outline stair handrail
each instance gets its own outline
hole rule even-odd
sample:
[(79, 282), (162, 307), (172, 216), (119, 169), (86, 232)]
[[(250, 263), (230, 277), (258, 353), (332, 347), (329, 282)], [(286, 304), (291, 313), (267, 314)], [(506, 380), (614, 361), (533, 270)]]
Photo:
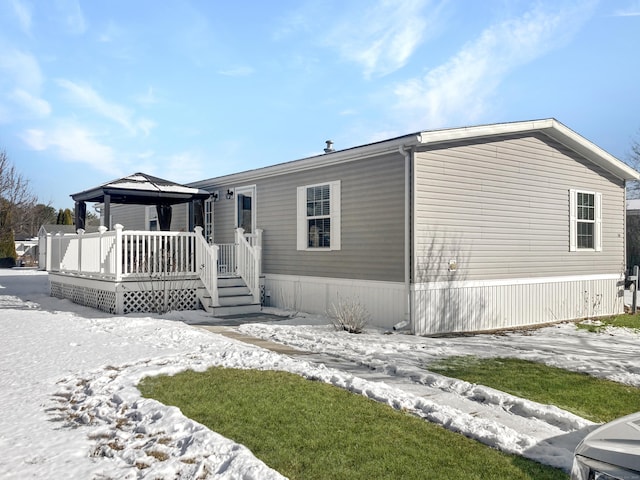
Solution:
[(253, 247), (245, 237), (243, 228), (236, 228), (236, 250), (237, 272), (242, 278), (252, 294), (254, 303), (260, 303), (260, 283), (262, 246), (261, 241), (262, 230), (256, 230), (256, 241)]
[(200, 278), (204, 286), (211, 298), (211, 306), (215, 307), (219, 306), (218, 288), (218, 246), (214, 244), (210, 245), (202, 234), (203, 229), (200, 225), (194, 228), (196, 235), (196, 260)]

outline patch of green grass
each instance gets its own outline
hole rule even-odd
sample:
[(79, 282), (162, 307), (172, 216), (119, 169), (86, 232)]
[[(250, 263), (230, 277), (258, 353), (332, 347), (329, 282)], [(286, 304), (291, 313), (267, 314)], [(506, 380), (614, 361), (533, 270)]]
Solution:
[(327, 384), (306, 380), (299, 376), (283, 372), (212, 368), (205, 372), (188, 371), (171, 377), (163, 376), (143, 379), (139, 387), (144, 396), (151, 397), (165, 404), (178, 406), (186, 416), (207, 426), (211, 429), (246, 446), (259, 458), (276, 470), (292, 479), (413, 479), (436, 478), (461, 479), (567, 479), (565, 472), (513, 455), (508, 455), (406, 413)]
[(623, 314), (610, 317), (599, 318), (594, 321), (583, 321), (576, 324), (577, 328), (597, 333), (602, 332), (607, 326), (618, 327), (623, 327), (633, 329), (640, 329), (640, 315)]
[(595, 422), (606, 422), (627, 414), (640, 410), (640, 389), (611, 381), (593, 377), (587, 374), (573, 372), (535, 362), (512, 358), (480, 358), (472, 356), (446, 358), (428, 365), (427, 369), (436, 373), (491, 387), (524, 398), (545, 404), (551, 404)]

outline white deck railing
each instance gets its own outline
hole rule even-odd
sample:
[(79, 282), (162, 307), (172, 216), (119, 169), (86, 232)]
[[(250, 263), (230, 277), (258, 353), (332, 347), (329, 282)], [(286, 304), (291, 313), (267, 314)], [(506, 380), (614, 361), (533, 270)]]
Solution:
[(251, 240), (247, 239), (242, 228), (236, 229), (236, 262), (237, 274), (242, 277), (251, 292), (253, 296), (253, 300), (256, 304), (260, 302), (260, 288), (259, 281), (261, 269), (262, 230), (258, 229), (255, 235), (250, 236)]
[(249, 288), (257, 303), (260, 298), (259, 278), (261, 271), (261, 229), (255, 234), (245, 234), (242, 229), (236, 229), (236, 243), (226, 245), (208, 245), (201, 233), (201, 227), (196, 227), (196, 232), (136, 231), (125, 231), (119, 223), (109, 232), (102, 226), (97, 233), (87, 234), (81, 231), (74, 235), (47, 236), (47, 271), (117, 281), (132, 278), (149, 278), (158, 279), (191, 276), (199, 276), (212, 298), (214, 306), (218, 304), (217, 276), (226, 274), (241, 276)]
[(102, 227), (99, 232), (87, 234), (80, 231), (75, 235), (57, 235), (48, 237), (47, 252), (51, 252), (46, 264), (49, 271), (97, 277), (119, 281), (128, 277), (148, 277), (190, 275), (199, 274), (196, 258), (196, 233), (185, 232), (124, 231), (122, 225), (116, 225), (114, 230), (108, 231)]
[[(218, 272), (221, 276), (238, 274), (237, 252), (239, 243), (235, 242), (236, 243), (224, 244), (218, 244), (219, 250)], [(262, 238), (261, 240), (262, 230), (259, 229), (257, 233), (244, 233), (240, 234), (246, 241), (250, 247), (261, 247)]]
[(218, 287), (217, 281), (218, 277), (218, 260), (219, 249), (217, 245), (209, 245), (202, 234), (202, 227), (195, 227), (196, 247), (196, 263), (200, 272), (200, 277), (204, 285), (211, 297), (211, 306), (219, 306)]

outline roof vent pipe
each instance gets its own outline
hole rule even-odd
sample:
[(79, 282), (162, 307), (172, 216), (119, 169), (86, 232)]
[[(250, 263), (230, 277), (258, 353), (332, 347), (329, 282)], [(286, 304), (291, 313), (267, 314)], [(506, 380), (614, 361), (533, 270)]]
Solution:
[(326, 140), (326, 148), (324, 148), (324, 152), (327, 153), (331, 153), (335, 151), (333, 147), (333, 141), (331, 140)]

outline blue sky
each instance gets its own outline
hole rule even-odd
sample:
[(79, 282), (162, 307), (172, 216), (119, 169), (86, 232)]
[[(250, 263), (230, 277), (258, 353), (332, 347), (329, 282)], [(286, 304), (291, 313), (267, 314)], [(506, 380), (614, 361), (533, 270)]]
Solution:
[(427, 129), (554, 117), (622, 160), (628, 159), (631, 143), (640, 135), (640, 0), (539, 0), (310, 0), (162, 1), (0, 0), (0, 146), (31, 183), (40, 200), (57, 208), (72, 207), (71, 194), (138, 171), (184, 183), (320, 154), (328, 138), (340, 149)]

